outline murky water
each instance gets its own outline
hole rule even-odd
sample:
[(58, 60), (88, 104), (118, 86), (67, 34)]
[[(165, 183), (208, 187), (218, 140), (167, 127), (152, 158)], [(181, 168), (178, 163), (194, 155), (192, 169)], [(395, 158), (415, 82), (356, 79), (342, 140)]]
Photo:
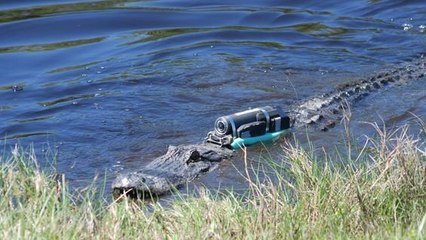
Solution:
[[(167, 145), (199, 142), (212, 127), (215, 119), (220, 116), (252, 107), (267, 105), (280, 105), (285, 107), (297, 101), (332, 90), (336, 84), (366, 76), (391, 64), (407, 60), (426, 50), (426, 3), (420, 0), (404, 1), (230, 1), (219, 0), (199, 1), (104, 1), (2, 0), (0, 4), (0, 128), (1, 148), (7, 150), (17, 142), (26, 145), (33, 143), (38, 153), (49, 149), (58, 150), (58, 168), (76, 186), (91, 181), (96, 174), (107, 173), (107, 185), (113, 178), (115, 173), (123, 169), (137, 169), (148, 163), (152, 158), (165, 152)], [(382, 120), (388, 124), (401, 124), (413, 119), (411, 112), (423, 117), (426, 113), (426, 80), (420, 79), (414, 83), (368, 97), (353, 107), (354, 127), (359, 136), (372, 131), (360, 122)], [(243, 162), (223, 163), (219, 169), (198, 181), (214, 188), (221, 186), (239, 187), (233, 164), (241, 170)], [(312, 131), (310, 138), (319, 145), (330, 146), (343, 135), (338, 127), (328, 132)], [(249, 150), (255, 154), (262, 150), (259, 146)]]

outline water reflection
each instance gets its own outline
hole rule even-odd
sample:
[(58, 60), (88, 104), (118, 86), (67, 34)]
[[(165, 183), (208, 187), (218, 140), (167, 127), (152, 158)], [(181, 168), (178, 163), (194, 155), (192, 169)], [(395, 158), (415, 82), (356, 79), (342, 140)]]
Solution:
[[(34, 18), (38, 18), (54, 14), (58, 14), (72, 12), (87, 11), (100, 10), (111, 9), (124, 6), (125, 3), (136, 2), (134, 1), (112, 0), (108, 0), (106, 1), (94, 1), (86, 2), (82, 1), (78, 3), (66, 3), (66, 1), (52, 1), (49, 3), (56, 3), (54, 4), (43, 5), (43, 1), (39, 1), (41, 4), (37, 4), (38, 1), (33, 1), (22, 6), (18, 6), (21, 4), (11, 3), (12, 4), (2, 3), (6, 6), (1, 7), (0, 10), (5, 9), (7, 10), (0, 11), (0, 23), (5, 22), (10, 22)], [(14, 8), (14, 4), (17, 8)], [(34, 4), (34, 6), (30, 5)]]
[(82, 39), (78, 40), (61, 42), (55, 43), (44, 44), (40, 44), (25, 46), (15, 46), (3, 48), (0, 48), (0, 54), (3, 53), (25, 52), (33, 52), (46, 51), (50, 51), (65, 48), (70, 48), (87, 44), (95, 43), (104, 40), (104, 38), (93, 38), (91, 39)]

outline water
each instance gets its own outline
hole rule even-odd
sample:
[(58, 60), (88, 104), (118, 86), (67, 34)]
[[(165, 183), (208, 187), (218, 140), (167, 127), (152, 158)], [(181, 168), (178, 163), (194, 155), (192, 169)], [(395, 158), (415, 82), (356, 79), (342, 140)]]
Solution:
[[(366, 76), (391, 64), (407, 60), (425, 50), (426, 3), (420, 0), (406, 1), (267, 1), (176, 1), (103, 1), (3, 0), (0, 4), (0, 135), (2, 148), (7, 150), (16, 143), (26, 146), (32, 142), (39, 153), (50, 149), (59, 153), (57, 167), (74, 186), (84, 185), (96, 175), (106, 173), (107, 186), (118, 171), (141, 168), (153, 158), (164, 153), (168, 144), (198, 143), (213, 126), (214, 120), (219, 116), (262, 105), (280, 105), (284, 107), (297, 101), (332, 90), (336, 84)], [(372, 96), (353, 106), (354, 128), (362, 139), (362, 134), (372, 132), (361, 121), (382, 121), (393, 126), (413, 120), (412, 112), (424, 118), (426, 111), (425, 79), (415, 83)], [(224, 162), (218, 170), (197, 181), (212, 188), (223, 186), (240, 188), (243, 181), (234, 173), (244, 166), (238, 157), (234, 162)], [(339, 126), (326, 133), (312, 130), (311, 139), (320, 146), (333, 146), (343, 134)], [(260, 146), (249, 149), (254, 156), (263, 150)], [(400, 99), (401, 92), (411, 97)], [(302, 135), (305, 131), (295, 130)]]

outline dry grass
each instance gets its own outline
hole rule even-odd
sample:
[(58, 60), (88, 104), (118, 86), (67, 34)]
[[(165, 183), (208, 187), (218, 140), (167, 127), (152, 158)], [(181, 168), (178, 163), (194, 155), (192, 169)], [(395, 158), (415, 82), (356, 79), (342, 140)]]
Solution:
[(8, 159), (3, 159), (0, 170), (0, 239), (184, 239), (249, 239), (375, 238), (381, 239), (396, 238), (425, 239), (426, 232), (426, 156), (424, 139), (415, 138), (408, 134), (408, 126), (390, 131), (373, 124), (378, 134), (376, 138), (368, 138), (351, 165), (342, 165), (339, 156), (317, 159), (311, 148), (307, 149), (295, 143), (288, 143), (283, 146), (283, 159), (270, 161), (277, 181), (259, 181), (247, 167), (244, 172), (251, 186), (244, 197), (231, 192), (214, 194), (204, 191), (199, 198), (184, 198), (175, 201), (165, 209), (157, 203), (142, 205), (126, 199), (118, 202), (108, 202), (96, 196), (96, 189), (92, 186), (78, 196), (68, 190), (63, 176), (42, 172), (33, 153), (26, 153), (16, 148)]

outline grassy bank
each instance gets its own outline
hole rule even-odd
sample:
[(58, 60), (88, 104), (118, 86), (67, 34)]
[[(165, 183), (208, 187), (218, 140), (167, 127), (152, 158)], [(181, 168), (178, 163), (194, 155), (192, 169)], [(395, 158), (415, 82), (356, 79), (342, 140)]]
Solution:
[(270, 161), (278, 180), (257, 182), (253, 173), (247, 169), (242, 171), (250, 183), (250, 190), (243, 196), (232, 193), (211, 194), (206, 192), (198, 198), (187, 198), (173, 202), (165, 209), (158, 204), (142, 205), (125, 199), (117, 202), (103, 200), (97, 197), (95, 188), (89, 186), (82, 194), (72, 193), (68, 190), (63, 176), (40, 171), (34, 155), (15, 149), (7, 159), (3, 159), (0, 168), (0, 239), (7, 239), (162, 239), (166, 238), (181, 239), (216, 239), (243, 238), (282, 239), (305, 238), (375, 238), (379, 239), (396, 238), (425, 239), (426, 233), (426, 158), (424, 137), (414, 138), (407, 134), (407, 127), (389, 133), (378, 128), (378, 138), (368, 140), (362, 149), (352, 150), (350, 164), (336, 164), (349, 161), (341, 155), (328, 156), (317, 159), (313, 150), (303, 148), (294, 143), (283, 146), (283, 158), (279, 161)]

